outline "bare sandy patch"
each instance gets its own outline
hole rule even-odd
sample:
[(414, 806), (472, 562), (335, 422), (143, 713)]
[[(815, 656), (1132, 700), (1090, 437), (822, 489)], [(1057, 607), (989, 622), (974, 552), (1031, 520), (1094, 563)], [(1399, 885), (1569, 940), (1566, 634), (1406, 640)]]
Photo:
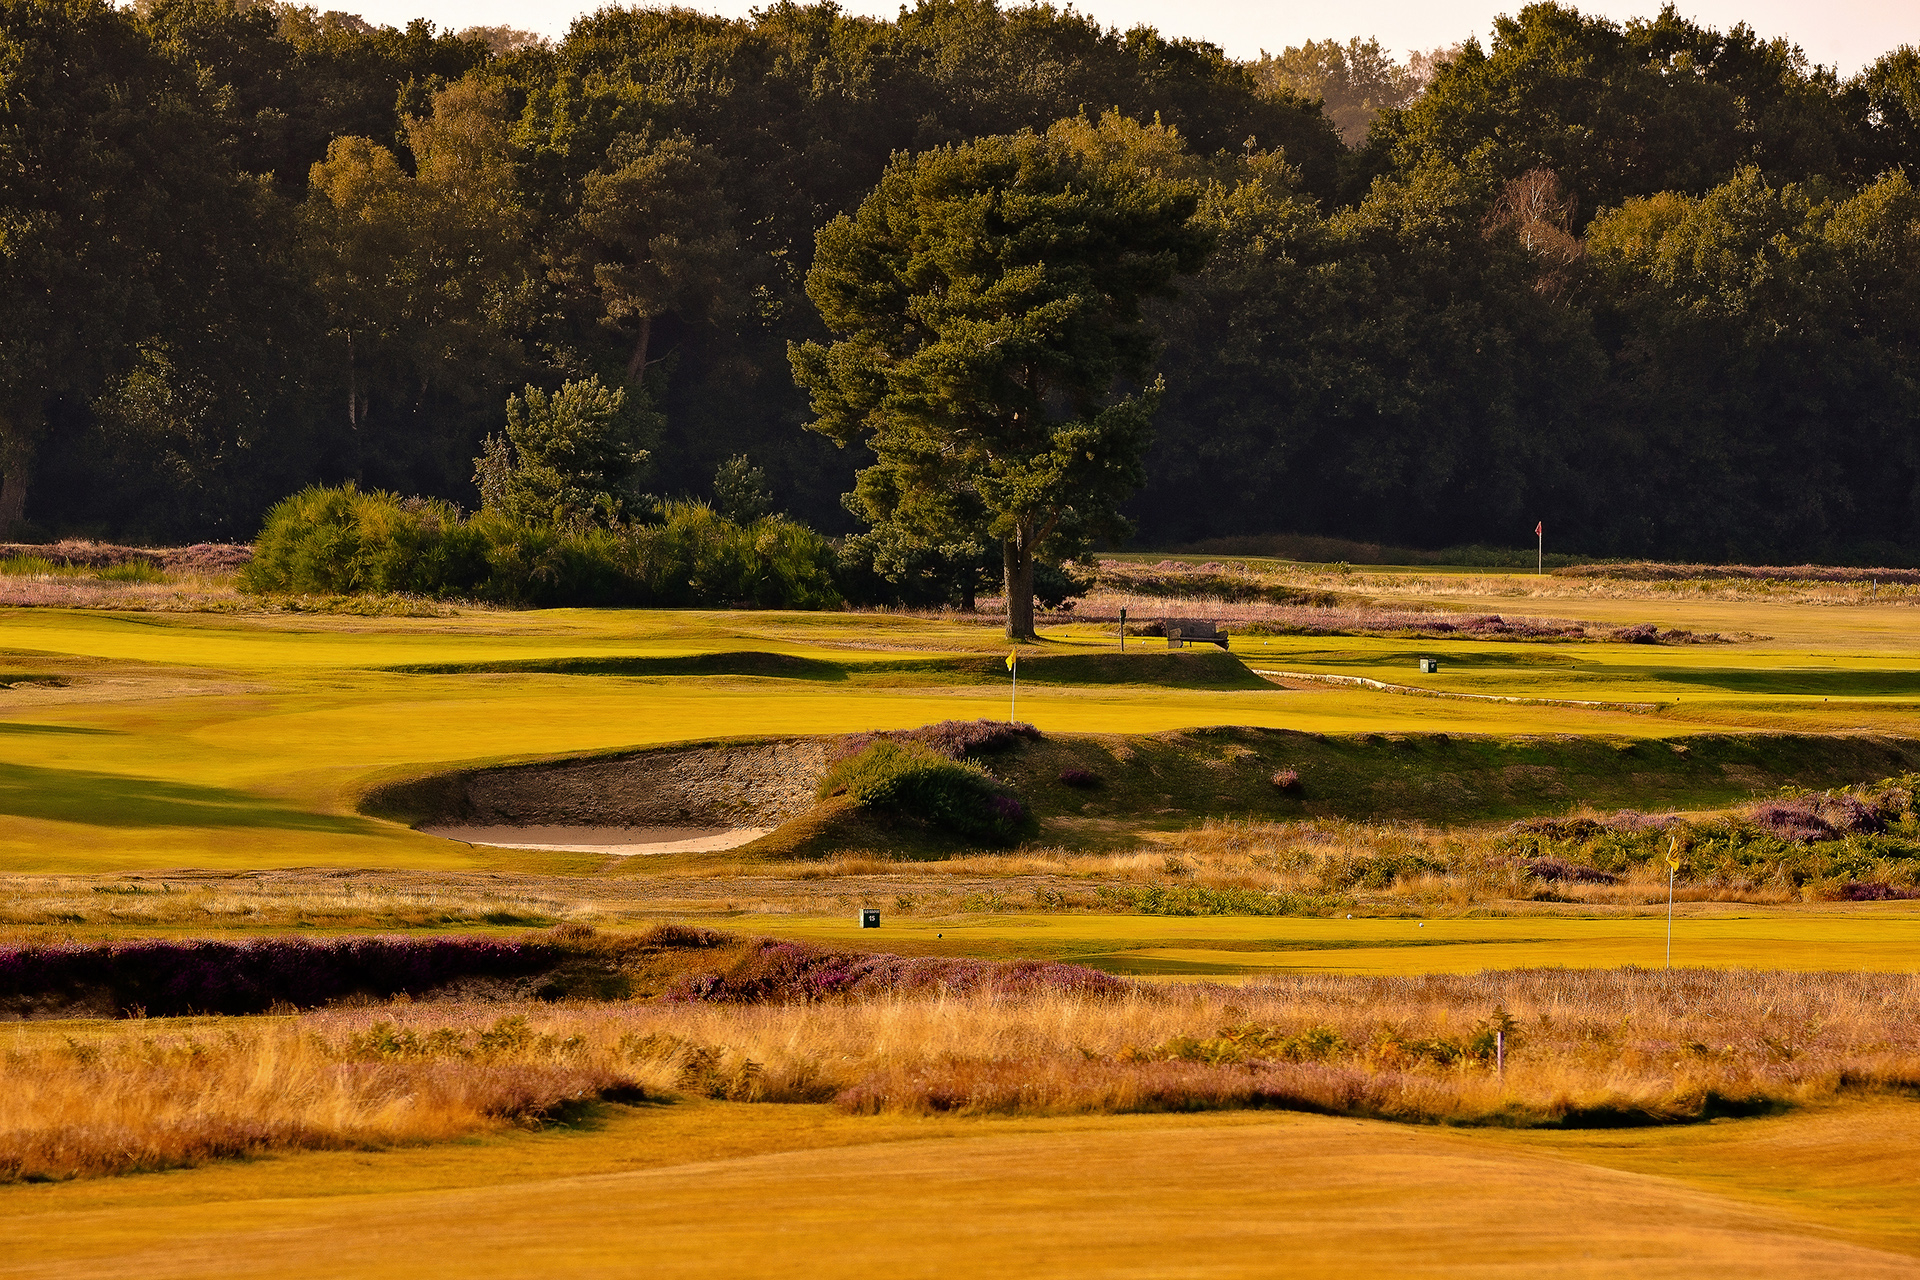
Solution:
[(472, 844), (511, 849), (585, 852), (621, 856), (717, 851), (739, 847), (772, 831), (772, 827), (728, 828), (668, 826), (630, 826), (618, 827), (551, 825), (502, 826), (437, 825), (418, 828), (424, 833)]

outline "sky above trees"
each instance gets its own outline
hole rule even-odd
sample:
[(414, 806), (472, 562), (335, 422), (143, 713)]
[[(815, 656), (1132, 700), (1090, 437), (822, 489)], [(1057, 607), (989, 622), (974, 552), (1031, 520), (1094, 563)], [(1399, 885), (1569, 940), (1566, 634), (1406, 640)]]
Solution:
[[(1153, 25), (1164, 34), (1209, 40), (1234, 57), (1249, 58), (1311, 40), (1373, 36), (1402, 59), (1410, 52), (1451, 45), (1473, 36), (1486, 43), (1495, 15), (1517, 12), (1522, 3), (1497, 0), (1347, 0), (1334, 11), (1315, 5), (1286, 5), (1256, 0), (1080, 0), (1073, 7), (1111, 26)], [(1882, 54), (1901, 45), (1920, 42), (1913, 0), (1830, 0), (1815, 6), (1800, 0), (1689, 0), (1679, 5), (1682, 15), (1721, 30), (1744, 21), (1763, 37), (1788, 36), (1816, 63), (1836, 66), (1843, 76), (1852, 74)], [(507, 25), (558, 38), (576, 17), (598, 6), (582, 0), (364, 0), (339, 5), (374, 22), (403, 27), (410, 18), (425, 17), (444, 27), (457, 29), (477, 25)], [(1583, 13), (1620, 20), (1657, 14), (1659, 0), (1585, 0), (1577, 6)], [(688, 8), (742, 18), (767, 0), (692, 0)], [(896, 16), (900, 0), (841, 0), (844, 11), (891, 19)]]

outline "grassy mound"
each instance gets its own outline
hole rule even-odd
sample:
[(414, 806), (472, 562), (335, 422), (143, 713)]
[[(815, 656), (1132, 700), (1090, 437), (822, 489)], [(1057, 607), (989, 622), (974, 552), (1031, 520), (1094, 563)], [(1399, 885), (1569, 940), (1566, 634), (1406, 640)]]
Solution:
[[(630, 677), (717, 676), (768, 676), (810, 680), (929, 685), (1008, 684), (1009, 675), (1001, 656), (979, 656), (837, 661), (758, 651), (738, 651), (679, 656), (593, 655), (530, 659), (500, 659), (387, 666), (378, 669), (399, 674), (552, 674)], [(1143, 686), (1203, 689), (1271, 689), (1233, 654), (1210, 647), (1182, 651), (1108, 652), (1023, 655), (1018, 673), (1022, 684)]]
[(834, 764), (820, 784), (822, 799), (843, 795), (859, 808), (889, 812), (984, 843), (998, 845), (1012, 842), (1029, 826), (1027, 811), (1014, 794), (982, 767), (952, 758), (925, 743), (881, 740)]
[[(1070, 840), (1078, 827), (1089, 840), (1100, 826), (1146, 818), (1171, 825), (1202, 817), (1408, 819), (1449, 822), (1520, 818), (1587, 804), (1598, 807), (1681, 808), (1726, 805), (1784, 785), (1827, 787), (1906, 772), (1920, 756), (1920, 742), (1866, 735), (1710, 734), (1673, 742), (1583, 736), (1325, 735), (1252, 728), (1218, 728), (1139, 736), (1061, 735), (1019, 748), (997, 771), (1031, 803), (1048, 839)], [(1061, 780), (1069, 769), (1093, 774), (1096, 785)], [(1295, 773), (1289, 785), (1276, 784), (1275, 774)]]
[(397, 674), (550, 674), (636, 677), (715, 676), (763, 676), (814, 680), (839, 681), (847, 679), (851, 666), (826, 660), (757, 651), (740, 651), (678, 656), (594, 656), (395, 665), (380, 669)]
[[(1749, 800), (1786, 786), (1831, 787), (1908, 772), (1920, 761), (1920, 742), (1864, 735), (1701, 735), (1677, 742), (1569, 736), (1323, 735), (1253, 728), (1221, 728), (1148, 735), (1063, 735), (1017, 740), (984, 760), (993, 777), (1019, 796), (1037, 823), (1040, 843), (1090, 850), (1130, 845), (1142, 829), (1173, 829), (1207, 818), (1278, 820), (1325, 817), (1453, 823), (1521, 819), (1579, 808), (1648, 810), (1713, 808)], [(939, 858), (992, 843), (895, 810), (864, 808), (840, 794), (749, 844), (723, 854), (694, 856), (751, 863), (871, 851), (913, 859)], [(676, 855), (660, 864), (687, 865)]]

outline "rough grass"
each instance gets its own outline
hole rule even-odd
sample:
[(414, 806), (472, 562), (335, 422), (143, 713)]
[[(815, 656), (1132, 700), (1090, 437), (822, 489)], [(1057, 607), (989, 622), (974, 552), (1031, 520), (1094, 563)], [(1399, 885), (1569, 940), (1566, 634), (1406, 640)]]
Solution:
[(837, 1114), (828, 1107), (715, 1102), (600, 1107), (561, 1133), (506, 1132), (379, 1156), (323, 1152), (151, 1178), (0, 1189), (0, 1212), (19, 1216), (8, 1259), (20, 1276), (233, 1274), (314, 1277), (512, 1276), (550, 1272), (558, 1256), (575, 1272), (621, 1274), (643, 1257), (654, 1274), (722, 1279), (762, 1272), (772, 1257), (793, 1277), (842, 1277), (855, 1239), (862, 1267), (886, 1275), (957, 1271), (987, 1275), (1160, 1274), (1174, 1258), (1224, 1276), (1268, 1276), (1282, 1257), (1290, 1277), (1445, 1276), (1492, 1259), (1511, 1273), (1554, 1273), (1590, 1256), (1597, 1272), (1626, 1257), (1640, 1276), (1705, 1278), (1757, 1275), (1910, 1276), (1920, 1228), (1908, 1188), (1920, 1105), (1865, 1102), (1744, 1122), (1625, 1131), (1445, 1130), (1266, 1112), (1071, 1118), (874, 1117)]
[[(1149, 735), (1053, 735), (992, 758), (990, 766), (1023, 796), (1047, 825), (1042, 838), (1068, 844), (1101, 837), (1074, 832), (1075, 821), (1140, 817), (1371, 818), (1456, 822), (1516, 817), (1581, 802), (1602, 806), (1675, 807), (1727, 803), (1790, 781), (1832, 787), (1920, 765), (1920, 749), (1899, 740), (1779, 735), (1696, 735), (1682, 745), (1604, 738), (1475, 736), (1442, 734), (1332, 735), (1245, 728), (1218, 728)], [(1098, 789), (1060, 780), (1066, 770), (1082, 770), (1100, 780)], [(1274, 786), (1275, 773), (1291, 770), (1292, 786)]]
[(1864, 1093), (1920, 1090), (1920, 983), (1911, 975), (1529, 970), (1454, 978), (1294, 978), (1251, 987), (1117, 990), (1097, 998), (1056, 989), (798, 1000), (793, 986), (778, 987), (778, 1001), (539, 1006), (422, 1003), (213, 1024), (60, 1024), (13, 1034), (6, 1058), (10, 1088), (0, 1098), (0, 1169), (7, 1177), (64, 1177), (186, 1164), (272, 1149), (428, 1142), (538, 1118), (591, 1096), (675, 1093), (747, 1101), (831, 1100), (848, 1113), (1058, 1115), (1264, 1107), (1430, 1123), (1527, 1127), (1639, 1126), (1756, 1114)]
[(582, 1042), (531, 1030), (524, 1018), (507, 1014), (474, 1033), (438, 1039), (432, 1053), (406, 1054), (379, 1030), (328, 1036), (323, 1021), (212, 1025), (186, 1030), (141, 1028), (139, 1035), (93, 1032), (16, 1042), (4, 1057), (10, 1087), (0, 1093), (0, 1180), (44, 1180), (183, 1167), (218, 1159), (288, 1150), (369, 1148), (453, 1139), (507, 1124), (532, 1122), (608, 1094), (642, 1096), (631, 1075), (584, 1055)]

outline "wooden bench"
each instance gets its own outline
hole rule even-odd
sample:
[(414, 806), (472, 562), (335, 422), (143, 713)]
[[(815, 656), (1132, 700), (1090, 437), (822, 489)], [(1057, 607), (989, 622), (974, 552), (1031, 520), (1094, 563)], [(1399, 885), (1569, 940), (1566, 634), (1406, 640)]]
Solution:
[(1228, 633), (1211, 620), (1177, 619), (1166, 619), (1163, 624), (1169, 648), (1182, 648), (1187, 643), (1212, 643), (1224, 649), (1229, 648)]

